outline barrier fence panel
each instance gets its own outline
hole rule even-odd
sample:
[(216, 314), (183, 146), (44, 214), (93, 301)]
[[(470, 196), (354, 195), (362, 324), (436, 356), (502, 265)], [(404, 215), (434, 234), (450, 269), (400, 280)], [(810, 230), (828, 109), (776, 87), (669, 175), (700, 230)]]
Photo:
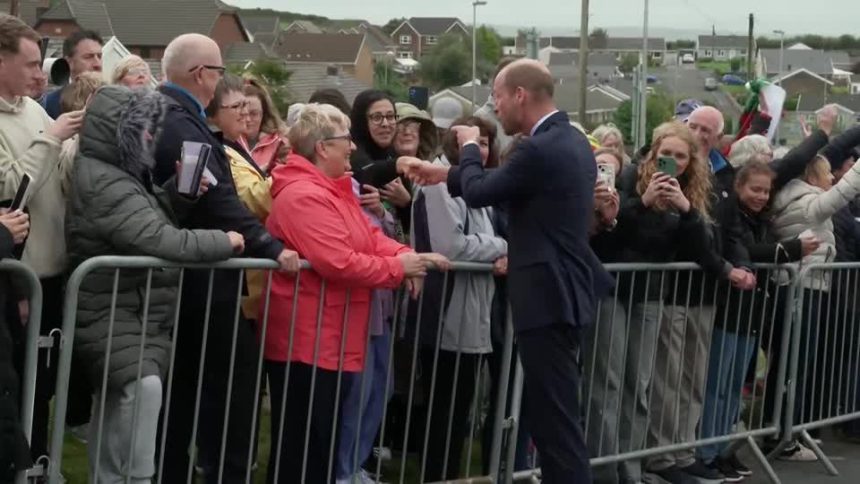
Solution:
[[(510, 396), (513, 331), (504, 308), (492, 321), (501, 336), (492, 341), (489, 317), (493, 302), (493, 277), (491, 264), (454, 263), (451, 271), (429, 275), (417, 301), (392, 288), (371, 290), (371, 284), (322, 279), (306, 264), (297, 275), (281, 274), (271, 260), (239, 259), (204, 265), (173, 263), (154, 258), (105, 256), (84, 261), (68, 279), (54, 414), (48, 482), (61, 483), (66, 418), (72, 355), (83, 358), (94, 389), (88, 448), (90, 482), (151, 478), (157, 482), (192, 482), (195, 473), (215, 482), (256, 482), (266, 475), (270, 482), (362, 482), (360, 478), (389, 482), (494, 482), (500, 472)], [(259, 315), (243, 312), (245, 278), (263, 282)], [(472, 457), (480, 447), (482, 459)], [(480, 389), (492, 387), (489, 397)], [(475, 293), (483, 296), (473, 305)]]
[[(706, 462), (733, 454), (741, 445), (748, 444), (772, 482), (780, 482), (754, 439), (778, 436), (788, 361), (795, 274), (793, 267), (762, 265), (755, 267), (756, 290), (741, 291), (710, 277), (693, 264), (679, 263), (671, 264), (607, 264), (617, 281), (615, 294), (600, 302), (595, 323), (583, 337), (581, 357), (583, 425), (596, 481), (641, 481), (643, 472), (656, 472), (673, 466), (684, 467), (699, 459)], [(518, 455), (526, 450), (509, 448), (507, 468), (514, 471), (505, 482), (527, 480), (539, 475), (539, 470)], [(527, 433), (528, 410), (520, 419), (518, 404), (514, 406), (513, 421), (526, 423), (518, 432)]]
[(796, 307), (790, 370), (791, 378), (786, 409), (784, 438), (780, 450), (794, 442), (794, 438), (799, 437), (804, 445), (811, 449), (830, 474), (839, 475), (836, 468), (820, 447), (811, 433), (822, 427), (834, 425), (860, 418), (860, 321), (857, 300), (860, 295), (860, 263), (830, 263), (826, 264), (809, 264), (802, 269), (796, 282), (798, 298)]
[[(0, 263), (0, 272), (8, 279), (7, 288), (14, 284), (23, 284), (24, 287), (18, 287), (18, 292), (26, 295), (29, 308), (29, 314), (26, 328), (24, 362), (23, 374), (21, 379), (20, 396), (21, 401), (20, 412), (21, 425), (27, 441), (31, 441), (33, 424), (34, 404), (36, 385), (36, 372), (40, 334), (42, 302), (42, 290), (40, 282), (35, 273), (25, 265), (17, 260), (3, 259)], [(42, 471), (38, 465), (33, 469), (26, 471), (19, 471), (16, 476), (16, 483), (23, 484), (28, 476), (40, 475)], [(7, 304), (15, 304), (11, 300), (7, 297)]]

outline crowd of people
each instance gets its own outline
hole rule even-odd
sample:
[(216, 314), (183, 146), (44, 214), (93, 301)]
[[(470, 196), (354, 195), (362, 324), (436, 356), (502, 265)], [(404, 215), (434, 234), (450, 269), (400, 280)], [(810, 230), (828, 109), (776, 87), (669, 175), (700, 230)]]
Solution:
[[(61, 327), (66, 276), (83, 262), (98, 255), (147, 255), (178, 262), (212, 262), (240, 256), (275, 260), (277, 271), (133, 270), (95, 269), (79, 288), (67, 407), (54, 414), (55, 422), (88, 442), (90, 477), (109, 482), (185, 481), (194, 466), (205, 482), (244, 482), (256, 469), (259, 432), (271, 434), (267, 482), (378, 482), (368, 464), (386, 443), (377, 438), (398, 388), (409, 387), (410, 405), (418, 373), (428, 432), (418, 446), (424, 482), (457, 479), (473, 424), (482, 418), (481, 374), (489, 371), (489, 408), (484, 419), (483, 470), (488, 474), (498, 391), (512, 386), (500, 380), (508, 305), (526, 381), (515, 470), (527, 469), (528, 440), (534, 441), (546, 483), (637, 483), (646, 472), (679, 484), (705, 479), (736, 483), (751, 473), (727, 444), (715, 444), (590, 468), (589, 459), (730, 434), (740, 419), (741, 395), (764, 345), (772, 366), (787, 349), (767, 343), (755, 321), (782, 321), (786, 283), (754, 269), (755, 263), (856, 261), (860, 253), (859, 126), (833, 137), (836, 109), (825, 107), (802, 143), (778, 157), (767, 138), (767, 123), (754, 121), (726, 145), (724, 116), (715, 108), (687, 99), (638, 152), (627, 151), (620, 129), (606, 124), (587, 134), (554, 107), (552, 76), (537, 61), (504, 59), (497, 68), (491, 98), (471, 116), (443, 103), (429, 113), (375, 89), (360, 93), (351, 104), (338, 90), (322, 89), (281, 116), (262, 80), (227, 74), (217, 43), (201, 34), (183, 34), (166, 47), (157, 89), (146, 61), (131, 54), (106, 79), (101, 72), (101, 37), (90, 31), (75, 32), (63, 44), (73, 82), (46, 92), (38, 35), (17, 18), (1, 15), (0, 28), (0, 199), (11, 201), (26, 176), (31, 184), (22, 210), (0, 209), (0, 256), (18, 258), (39, 277), (43, 290), (42, 334)], [(0, 334), (0, 482), (49, 453), (48, 432), (57, 374), (56, 344), (47, 358), (39, 357), (32, 435), (28, 443), (20, 426), (19, 390), (29, 306), (15, 279), (2, 279)], [(178, 162), (188, 141), (213, 146), (201, 185), (180, 191)], [(603, 264), (696, 262), (703, 274), (654, 272), (644, 278), (605, 271)], [(804, 306), (816, 308), (835, 288), (824, 274), (802, 282)], [(811, 450), (794, 441), (779, 456), (794, 460), (814, 460)], [(449, 271), (452, 261), (492, 264), (493, 272)], [(820, 346), (812, 315), (802, 322), (804, 342)], [(270, 429), (258, 428), (263, 393), (271, 408)], [(820, 392), (820, 384), (798, 385), (798, 392)], [(775, 396), (776, 372), (764, 382)], [(856, 438), (860, 431), (849, 423), (844, 431)]]

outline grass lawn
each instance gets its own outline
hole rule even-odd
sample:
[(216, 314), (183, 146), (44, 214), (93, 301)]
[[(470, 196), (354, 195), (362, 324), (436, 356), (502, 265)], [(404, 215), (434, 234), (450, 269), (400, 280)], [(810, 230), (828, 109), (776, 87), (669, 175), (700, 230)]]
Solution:
[[(62, 473), (69, 484), (86, 484), (88, 480), (88, 465), (86, 445), (81, 443), (67, 434), (64, 446), (62, 466)], [(261, 427), (258, 458), (259, 468), (253, 477), (253, 483), (258, 484), (265, 483), (267, 465), (270, 448), (269, 424), (270, 419), (268, 410), (263, 410), (261, 417)], [(382, 466), (382, 473), (384, 482), (399, 482), (401, 466), (403, 462), (402, 454), (395, 452), (391, 461), (384, 462)], [(414, 454), (409, 454), (406, 459), (403, 483), (419, 483), (420, 464), (419, 457)], [(475, 439), (472, 447), (471, 464), (468, 469), (470, 475), (477, 476), (481, 471), (481, 450), (480, 439)], [(466, 458), (464, 454), (461, 469), (464, 474), (467, 469)], [(375, 464), (367, 470), (375, 472)], [(464, 450), (469, 447), (466, 443)]]

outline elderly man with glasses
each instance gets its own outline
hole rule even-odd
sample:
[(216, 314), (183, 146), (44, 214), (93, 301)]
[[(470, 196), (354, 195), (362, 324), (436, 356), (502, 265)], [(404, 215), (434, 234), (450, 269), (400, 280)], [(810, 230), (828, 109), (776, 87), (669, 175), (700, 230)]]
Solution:
[[(186, 271), (175, 346), (174, 370), (166, 425), (159, 427), (167, 435), (161, 468), (163, 482), (186, 481), (190, 464), (189, 450), (195, 443), (199, 453), (198, 463), (202, 468), (207, 482), (214, 482), (223, 470), (223, 482), (244, 482), (248, 464), (248, 447), (252, 438), (258, 347), (253, 327), (239, 312), (239, 324), (233, 323), (237, 310), (240, 278), (235, 272), (223, 271), (215, 274), (209, 303), (209, 271)], [(176, 38), (166, 48), (162, 61), (166, 83), (159, 88), (167, 104), (161, 135), (156, 150), (155, 180), (162, 184), (175, 173), (184, 141), (207, 143), (213, 147), (207, 167), (211, 184), (209, 190), (185, 213), (179, 215), (179, 224), (185, 228), (231, 230), (241, 233), (247, 242), (245, 254), (249, 257), (266, 258), (278, 261), (284, 270), (297, 271), (299, 266), (298, 256), (269, 234), (259, 220), (243, 205), (238, 196), (223, 145), (207, 126), (205, 108), (215, 97), (216, 88), (225, 71), (218, 45), (210, 38), (197, 34), (187, 34)], [(192, 428), (199, 409), (198, 433), (193, 437)], [(205, 351), (205, 369), (200, 369), (201, 351)], [(202, 378), (202, 392), (198, 400), (197, 389)], [(224, 422), (228, 404), (230, 419)], [(206, 345), (201, 343), (207, 327)], [(219, 459), (224, 445), (224, 459)], [(235, 348), (235, 358), (230, 357)]]

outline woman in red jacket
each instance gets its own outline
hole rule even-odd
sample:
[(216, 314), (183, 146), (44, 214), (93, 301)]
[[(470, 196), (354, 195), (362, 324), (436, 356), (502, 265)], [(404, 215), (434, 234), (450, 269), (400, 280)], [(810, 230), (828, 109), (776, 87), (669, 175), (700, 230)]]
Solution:
[(333, 441), (333, 425), (337, 410), (338, 371), (357, 372), (363, 369), (367, 341), (370, 296), (372, 288), (395, 288), (405, 281), (415, 296), (429, 263), (439, 263), (441, 255), (415, 253), (409, 248), (387, 237), (366, 218), (352, 190), (349, 158), (355, 147), (351, 140), (349, 119), (332, 105), (308, 104), (288, 134), (294, 152), (273, 173), (273, 206), (266, 224), (269, 232), (311, 264), (312, 270), (303, 271), (298, 278), (284, 273), (273, 273), (268, 323), (264, 344), (266, 365), (272, 397), (272, 449), (268, 471), (269, 483), (332, 483), (330, 450), (338, 447)]

